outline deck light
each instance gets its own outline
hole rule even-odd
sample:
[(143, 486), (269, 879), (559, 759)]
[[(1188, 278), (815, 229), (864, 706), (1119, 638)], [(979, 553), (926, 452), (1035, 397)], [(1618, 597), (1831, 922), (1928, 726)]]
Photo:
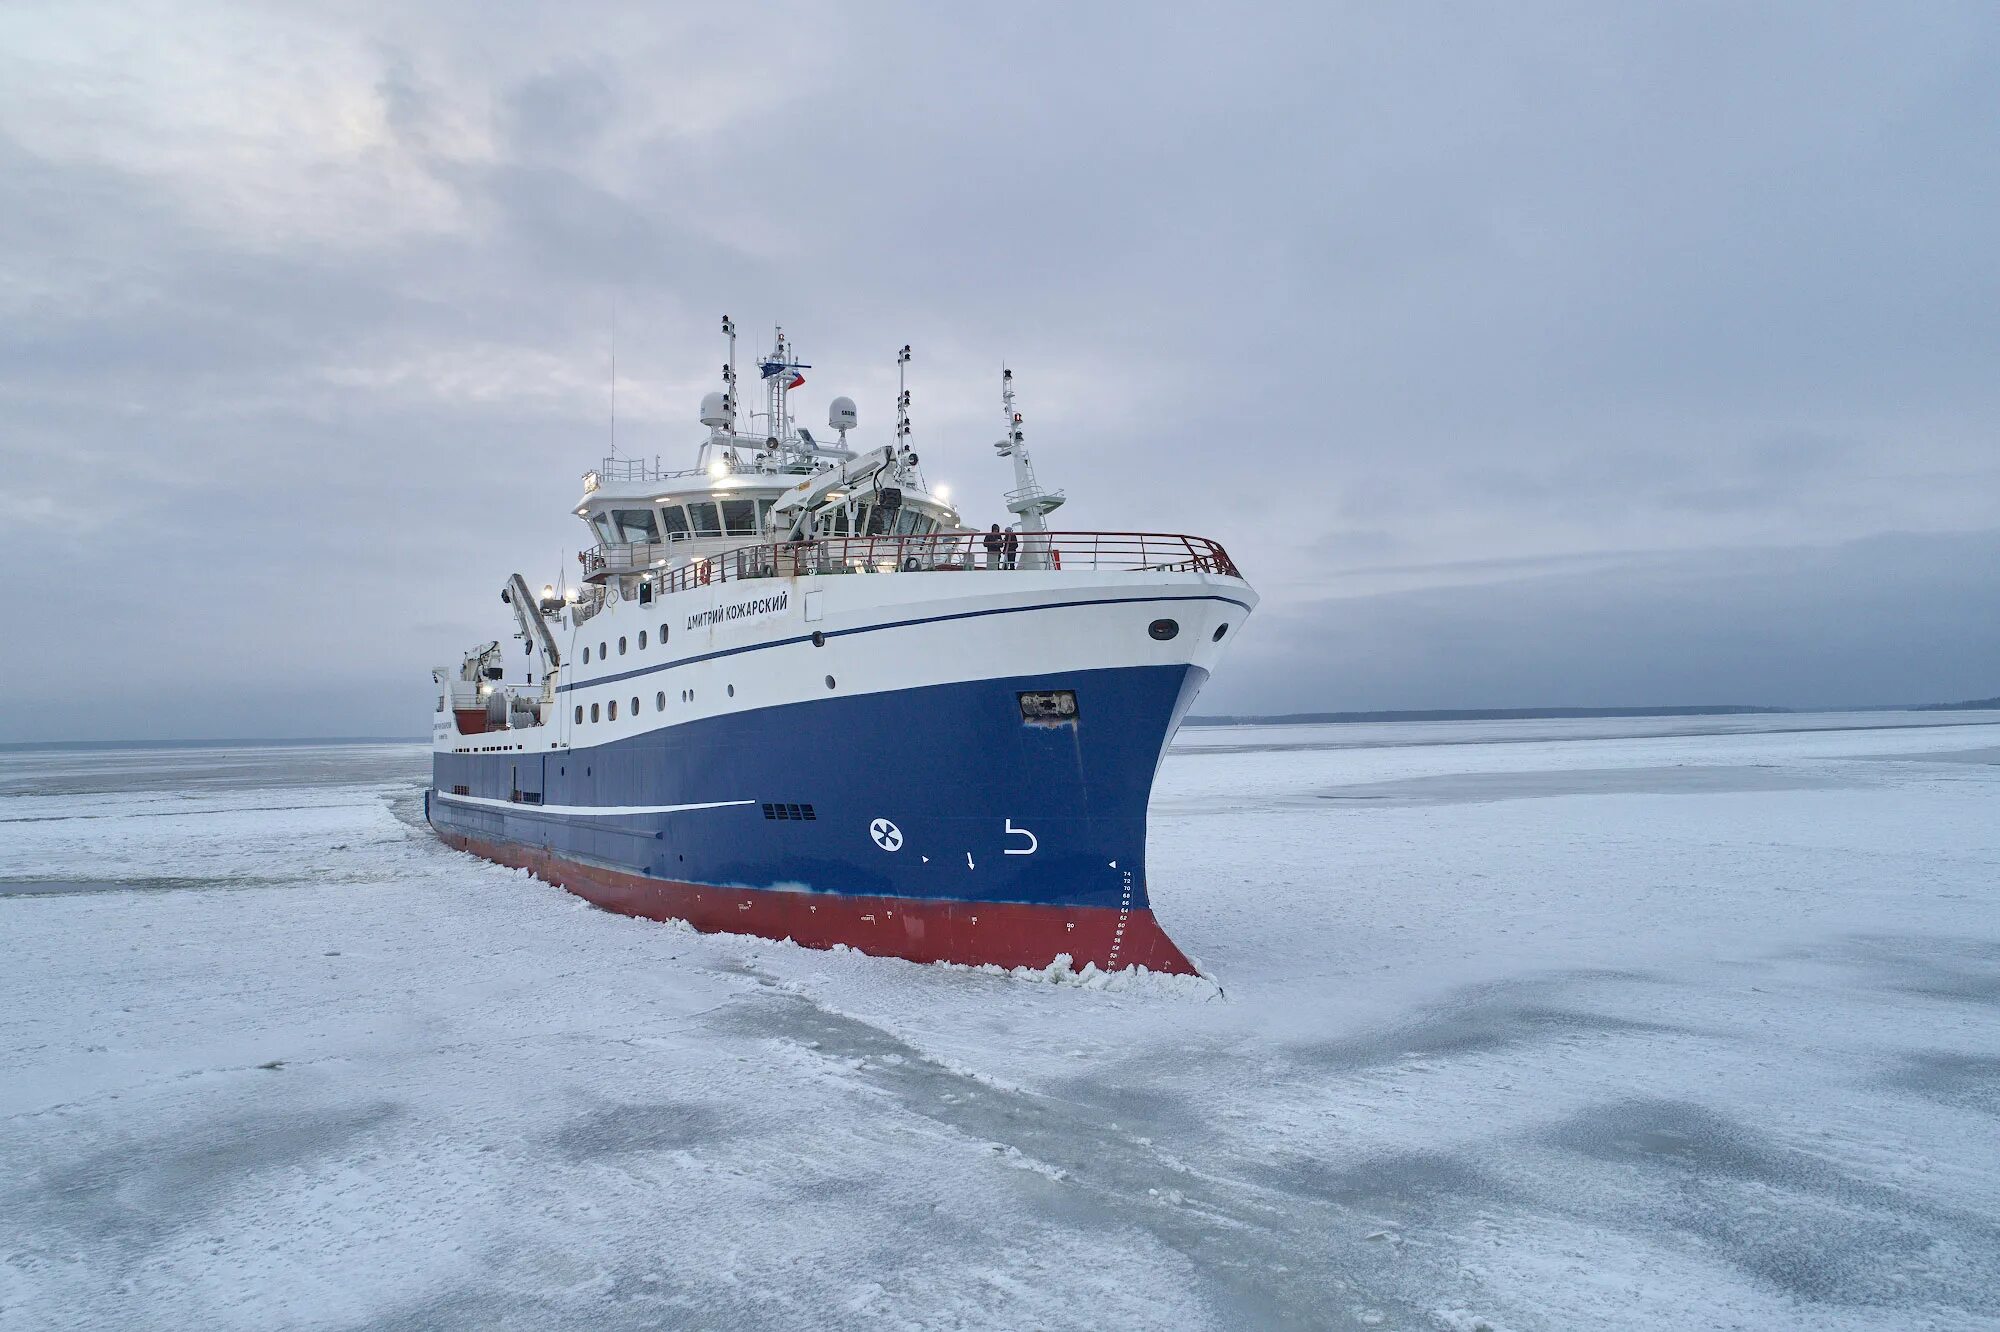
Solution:
[(950, 493), (949, 485), (941, 484), (936, 487), (934, 494), (939, 500), (948, 500)]
[(728, 473), (727, 464), (719, 460), (710, 464), (707, 470), (709, 475), (713, 478), (721, 478)]

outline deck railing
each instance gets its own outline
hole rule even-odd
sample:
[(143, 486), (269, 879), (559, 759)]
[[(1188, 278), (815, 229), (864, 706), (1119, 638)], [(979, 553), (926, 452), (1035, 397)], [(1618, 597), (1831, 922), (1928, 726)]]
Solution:
[(660, 595), (708, 583), (756, 578), (871, 572), (987, 571), (1132, 571), (1199, 572), (1241, 576), (1222, 545), (1209, 539), (1181, 534), (1122, 532), (1019, 533), (1014, 553), (988, 548), (992, 533), (969, 531), (906, 536), (838, 537), (747, 546), (665, 568), (671, 547), (661, 542), (604, 544), (582, 553), (585, 577), (594, 582), (616, 575), (646, 575)]

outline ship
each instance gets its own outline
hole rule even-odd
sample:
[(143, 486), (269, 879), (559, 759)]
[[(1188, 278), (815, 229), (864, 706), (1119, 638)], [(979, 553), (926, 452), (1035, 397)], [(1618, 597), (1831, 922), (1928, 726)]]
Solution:
[(1013, 487), (995, 496), (1009, 523), (968, 524), (945, 487), (927, 484), (912, 437), (909, 346), (898, 351), (895, 426), (886, 443), (864, 448), (853, 399), (832, 398), (823, 439), (791, 415), (809, 368), (781, 327), (755, 366), (764, 410), (739, 409), (736, 326), (727, 318), (721, 388), (704, 396), (693, 468), (615, 454), (584, 475), (574, 514), (589, 531), (576, 568), (534, 590), (518, 571), (502, 584), (496, 637), (438, 669), (427, 821), (449, 846), (535, 875), (616, 913), (875, 955), (977, 966), (1198, 972), (1156, 919), (1146, 874), (1147, 809), (1156, 773), (1175, 731), (1258, 599), (1218, 541), (1179, 533), (1057, 530), (1048, 521), (1067, 497), (1037, 482), (1011, 369), (1001, 369), (998, 456), (1011, 462)]

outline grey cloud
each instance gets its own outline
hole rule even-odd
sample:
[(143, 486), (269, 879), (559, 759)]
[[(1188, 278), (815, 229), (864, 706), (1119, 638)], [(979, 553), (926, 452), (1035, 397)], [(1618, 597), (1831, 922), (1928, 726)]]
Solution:
[[(783, 30), (610, 11), (579, 19), (532, 7), (315, 19), (317, 38), (358, 55), (343, 114), (381, 140), (298, 139), (286, 226), (251, 227), (206, 204), (260, 124), (138, 151), (244, 70), (159, 67), (160, 99), (142, 119), (105, 111), (134, 79), (110, 59), (38, 66), (23, 35), (1, 66), (0, 241), (0, 563), (43, 588), (117, 590), (114, 612), (75, 616), (47, 638), (48, 707), (0, 716), (0, 737), (296, 730), (294, 700), (315, 700), (313, 732), (420, 732), (428, 666), (491, 632), (494, 589), (508, 571), (551, 577), (581, 540), (566, 505), (607, 439), (609, 348), (618, 343), (622, 443), (679, 457), (726, 311), (749, 332), (782, 320), (817, 366), (808, 392), (855, 392), (868, 430), (884, 421), (891, 348), (914, 342), (920, 448), (976, 517), (998, 507), (991, 380), (1003, 356), (1017, 368), (1044, 478), (1068, 488), (1074, 526), (1202, 531), (1226, 542), (1267, 599), (1202, 710), (1662, 701), (1701, 696), (1852, 702), (1989, 692), (1990, 647), (1952, 613), (1979, 600), (1976, 533), (2000, 529), (2000, 251), (2000, 21), (1984, 6), (1630, 10), (1554, 5), (1489, 13), (1267, 6), (1165, 22), (1062, 6), (802, 11)], [(134, 643), (177, 700), (171, 719), (123, 702)]]

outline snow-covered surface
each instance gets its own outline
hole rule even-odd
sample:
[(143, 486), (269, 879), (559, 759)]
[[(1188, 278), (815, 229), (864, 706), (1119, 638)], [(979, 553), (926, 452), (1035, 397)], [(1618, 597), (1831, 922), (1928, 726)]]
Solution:
[(2000, 1328), (2000, 727), (1980, 714), (1189, 730), (1163, 767), (1153, 810), (1152, 886), (1163, 923), (1219, 982), (1000, 974), (820, 952), (615, 918), (526, 877), (447, 851), (416, 825), (426, 752), (417, 746), (0, 754), (0, 1329), (821, 1327)]

